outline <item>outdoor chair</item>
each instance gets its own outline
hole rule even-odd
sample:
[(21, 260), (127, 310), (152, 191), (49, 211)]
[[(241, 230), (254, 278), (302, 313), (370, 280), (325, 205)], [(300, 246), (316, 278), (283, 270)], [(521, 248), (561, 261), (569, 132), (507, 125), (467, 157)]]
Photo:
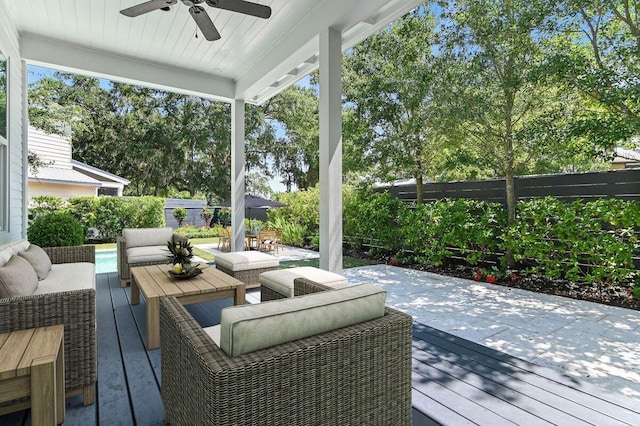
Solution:
[(146, 266), (151, 265), (166, 264), (170, 261), (167, 243), (170, 241), (174, 243), (181, 242), (184, 246), (188, 241), (187, 237), (174, 233), (171, 227), (165, 227), (161, 228), (124, 228), (121, 235), (117, 236), (117, 269), (121, 282), (122, 287), (126, 287), (131, 278), (130, 268), (137, 266)]
[(261, 230), (258, 234), (258, 250), (262, 250), (273, 251), (275, 247), (277, 251), (277, 245), (276, 232), (273, 230)]
[[(278, 331), (268, 332), (272, 328), (287, 333), (297, 333), (302, 327), (290, 327), (290, 323), (302, 324), (299, 318), (283, 318), (283, 312), (290, 314), (292, 305), (306, 306), (295, 314), (308, 315), (307, 306), (322, 298), (351, 294), (364, 285), (326, 292), (320, 287), (308, 291), (322, 293), (257, 304), (226, 308), (222, 312), (221, 325), (203, 329), (180, 303), (172, 296), (161, 300), (161, 347), (162, 397), (165, 410), (165, 420), (173, 425), (280, 425), (291, 424), (336, 425), (390, 425), (407, 426), (411, 424), (411, 364), (412, 320), (409, 315), (384, 306), (384, 297), (377, 301), (378, 315), (373, 318), (293, 340), (271, 346), (246, 347), (236, 341), (244, 326), (245, 345), (282, 336)], [(340, 321), (359, 310), (348, 307), (353, 301), (358, 307), (359, 300), (347, 299), (331, 304), (333, 315), (325, 311), (311, 313), (316, 319), (310, 323)], [(225, 334), (225, 317), (241, 314), (238, 325), (232, 325)], [(260, 311), (252, 320), (244, 316), (252, 311)], [(215, 343), (217, 327), (219, 344)], [(273, 314), (265, 314), (264, 309), (270, 310)]]
[(231, 251), (231, 238), (232, 232), (231, 227), (220, 227), (218, 230), (218, 244), (217, 249), (223, 251)]

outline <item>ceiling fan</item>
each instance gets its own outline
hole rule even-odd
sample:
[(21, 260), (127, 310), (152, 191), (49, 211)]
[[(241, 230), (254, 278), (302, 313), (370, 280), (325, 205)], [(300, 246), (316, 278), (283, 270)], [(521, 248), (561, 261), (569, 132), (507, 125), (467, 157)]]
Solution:
[[(185, 5), (189, 7), (189, 12), (207, 40), (212, 41), (220, 39), (221, 37), (206, 11), (200, 4), (205, 3), (210, 7), (222, 9), (266, 19), (271, 16), (271, 8), (263, 5), (242, 0), (179, 0)], [(160, 9), (165, 10), (170, 10), (169, 6), (177, 4), (178, 0), (151, 0), (144, 3), (121, 10), (120, 13), (129, 17), (136, 17), (149, 12)]]

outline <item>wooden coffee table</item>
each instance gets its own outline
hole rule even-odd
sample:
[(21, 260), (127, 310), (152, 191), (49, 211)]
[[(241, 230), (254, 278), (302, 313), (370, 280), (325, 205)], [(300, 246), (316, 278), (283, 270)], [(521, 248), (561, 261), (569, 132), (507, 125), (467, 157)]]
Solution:
[(183, 305), (233, 297), (235, 306), (245, 304), (245, 284), (221, 271), (207, 265), (202, 265), (203, 273), (190, 279), (180, 280), (170, 277), (168, 272), (170, 265), (150, 265), (152, 266), (131, 267), (131, 305), (139, 304), (140, 291), (143, 295), (147, 304), (147, 346), (149, 350), (159, 348), (160, 344), (159, 303), (161, 298), (168, 296), (175, 296)]

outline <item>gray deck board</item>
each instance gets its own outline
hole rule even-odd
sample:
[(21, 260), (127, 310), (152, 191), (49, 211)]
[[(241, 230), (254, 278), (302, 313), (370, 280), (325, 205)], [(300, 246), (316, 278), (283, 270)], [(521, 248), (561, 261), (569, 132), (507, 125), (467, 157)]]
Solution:
[[(412, 383), (413, 426), (452, 425), (577, 424), (611, 425), (619, 424), (640, 425), (640, 404), (621, 395), (612, 393), (536, 365), (421, 324), (414, 324)], [(98, 378), (96, 404), (83, 408), (80, 396), (68, 399), (65, 425), (163, 425), (164, 414), (160, 396), (160, 350), (146, 351), (146, 306), (144, 300), (137, 306), (130, 306), (130, 288), (122, 289), (116, 273), (97, 275)], [(233, 304), (230, 298), (186, 306), (190, 312), (203, 327), (220, 323), (220, 310)], [(10, 426), (30, 425), (29, 410), (0, 417), (0, 424)], [(247, 302), (259, 301), (259, 295), (256, 289), (247, 293)]]
[[(519, 424), (533, 424), (541, 421), (546, 424), (640, 425), (640, 405), (635, 400), (603, 390), (594, 386), (560, 374), (554, 371), (457, 337), (421, 324), (414, 324), (414, 407), (420, 409), (420, 402), (416, 400), (416, 392), (421, 392), (430, 398), (441, 400), (442, 390), (435, 387), (431, 382), (435, 382), (457, 394), (456, 401), (450, 400), (447, 406), (455, 410), (457, 414), (467, 419), (477, 416), (475, 408), (468, 403), (473, 402), (494, 413), (506, 414), (512, 410), (508, 406), (517, 407), (518, 411), (513, 411), (516, 417), (509, 414), (505, 416)], [(539, 419), (526, 421), (518, 418), (521, 414), (521, 409)], [(458, 424), (435, 413), (434, 418), (444, 424)], [(487, 424), (484, 419), (477, 424)], [(426, 406), (424, 412), (431, 414)]]

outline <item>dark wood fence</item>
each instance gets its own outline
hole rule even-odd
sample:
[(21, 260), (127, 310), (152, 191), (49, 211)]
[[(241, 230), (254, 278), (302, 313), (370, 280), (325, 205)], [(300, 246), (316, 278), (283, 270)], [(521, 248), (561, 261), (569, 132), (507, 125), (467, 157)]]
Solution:
[[(574, 174), (539, 175), (518, 177), (515, 180), (515, 190), (517, 199), (522, 200), (552, 196), (566, 202), (570, 202), (580, 199), (587, 201), (602, 198), (615, 198), (640, 201), (640, 169), (627, 169)], [(424, 184), (423, 191), (425, 202), (433, 201), (446, 198), (454, 199), (465, 198), (495, 202), (506, 203), (505, 192), (505, 179), (462, 181)], [(415, 184), (404, 184), (394, 186), (380, 187), (380, 191), (389, 190), (392, 196), (396, 197), (406, 202), (414, 202), (417, 198)]]

